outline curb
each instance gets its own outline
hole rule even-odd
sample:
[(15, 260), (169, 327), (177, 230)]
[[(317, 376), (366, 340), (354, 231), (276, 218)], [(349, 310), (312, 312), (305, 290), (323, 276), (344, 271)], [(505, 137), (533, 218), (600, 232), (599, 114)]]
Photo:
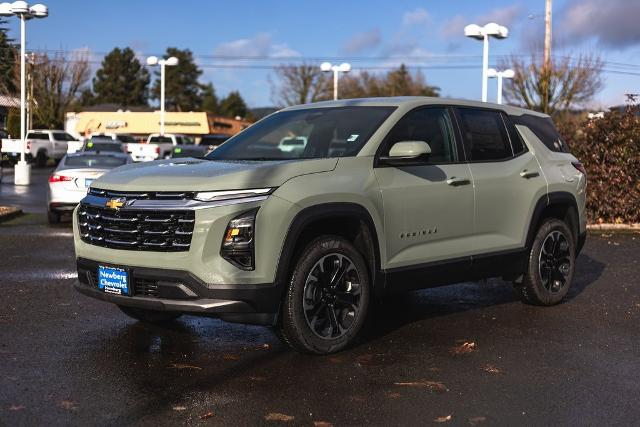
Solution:
[(0, 207), (0, 223), (17, 217), (23, 214), (22, 210), (18, 208), (10, 207)]
[(624, 233), (633, 232), (640, 232), (640, 224), (636, 223), (637, 224), (609, 224), (605, 223), (603, 224), (587, 224), (587, 230), (589, 231), (598, 232), (602, 231), (615, 232), (626, 232)]

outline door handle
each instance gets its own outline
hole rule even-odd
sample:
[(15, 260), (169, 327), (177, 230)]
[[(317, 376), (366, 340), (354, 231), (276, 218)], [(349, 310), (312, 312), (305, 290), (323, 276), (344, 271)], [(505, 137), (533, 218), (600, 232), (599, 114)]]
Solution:
[(539, 172), (535, 171), (529, 171), (525, 169), (520, 174), (521, 177), (527, 179), (528, 179), (540, 176)]
[(458, 178), (454, 177), (452, 177), (448, 179), (447, 178), (446, 182), (448, 185), (455, 186), (467, 185), (471, 183), (470, 179), (463, 177)]

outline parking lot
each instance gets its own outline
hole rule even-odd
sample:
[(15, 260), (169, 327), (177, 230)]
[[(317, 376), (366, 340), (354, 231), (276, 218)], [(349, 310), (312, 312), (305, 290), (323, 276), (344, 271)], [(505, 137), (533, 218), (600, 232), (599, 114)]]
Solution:
[(268, 328), (229, 324), (216, 320), (186, 316), (165, 326), (146, 326), (129, 319), (114, 306), (78, 295), (72, 286), (76, 278), (71, 227), (68, 221), (54, 228), (46, 225), (45, 188), (49, 169), (34, 169), (33, 183), (28, 189), (12, 186), (13, 171), (7, 168), (0, 192), (0, 203), (22, 207), (26, 214), (0, 226), (0, 425), (144, 425), (209, 424), (245, 425), (284, 423), (304, 425), (393, 425), (397, 424), (502, 425), (628, 425), (638, 418), (640, 328), (640, 236), (591, 234), (580, 257), (572, 290), (564, 304), (549, 308), (526, 306), (517, 300), (509, 284), (497, 279), (399, 295), (377, 303), (365, 337), (360, 344), (333, 356), (308, 356), (289, 351)]

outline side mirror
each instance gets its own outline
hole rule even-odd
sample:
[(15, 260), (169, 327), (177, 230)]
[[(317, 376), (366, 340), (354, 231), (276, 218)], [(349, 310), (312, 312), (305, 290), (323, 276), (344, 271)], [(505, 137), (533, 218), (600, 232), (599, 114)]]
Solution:
[(407, 166), (422, 165), (427, 162), (431, 151), (429, 144), (423, 141), (402, 141), (394, 144), (391, 148), (388, 156), (381, 156), (379, 160), (381, 164), (392, 166)]

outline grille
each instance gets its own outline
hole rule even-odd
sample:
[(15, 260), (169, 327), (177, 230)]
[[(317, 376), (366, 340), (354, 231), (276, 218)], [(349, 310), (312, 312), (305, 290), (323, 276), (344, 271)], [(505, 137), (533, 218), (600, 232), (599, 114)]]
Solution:
[(138, 199), (147, 200), (180, 200), (193, 198), (194, 193), (190, 192), (157, 192), (153, 191), (147, 192), (134, 192), (106, 190), (91, 187), (89, 190), (88, 195), (100, 197), (115, 198), (125, 197), (128, 200)]
[(195, 213), (191, 210), (182, 211), (114, 210), (81, 204), (78, 210), (78, 222), (81, 239), (86, 243), (109, 248), (148, 251), (189, 251), (195, 220)]

